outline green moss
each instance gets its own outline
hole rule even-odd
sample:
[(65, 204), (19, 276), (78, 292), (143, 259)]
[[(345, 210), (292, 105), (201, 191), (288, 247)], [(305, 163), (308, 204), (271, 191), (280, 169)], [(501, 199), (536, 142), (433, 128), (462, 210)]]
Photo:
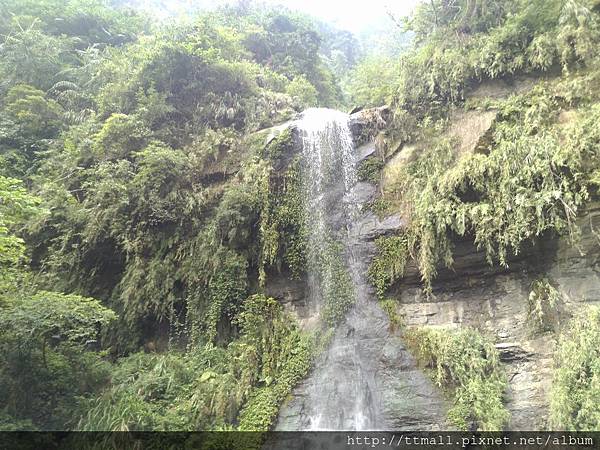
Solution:
[(398, 303), (396, 300), (387, 298), (379, 301), (379, 305), (388, 317), (390, 324), (390, 332), (394, 332), (399, 330), (403, 327), (404, 323), (404, 317), (398, 311)]
[(380, 158), (376, 156), (372, 156), (364, 160), (358, 167), (357, 174), (359, 181), (369, 181), (373, 183), (378, 183), (380, 179), (380, 174), (383, 167), (384, 163)]
[(407, 234), (399, 236), (386, 236), (378, 238), (375, 242), (378, 253), (370, 265), (368, 273), (369, 279), (376, 288), (377, 295), (379, 299), (383, 299), (387, 290), (393, 283), (396, 280), (403, 275), (406, 263), (409, 257), (408, 251), (409, 245)]
[(326, 242), (324, 247), (318, 257), (317, 265), (321, 268), (318, 272), (321, 277), (321, 285), (323, 300), (323, 307), (321, 311), (321, 318), (332, 327), (337, 325), (344, 317), (346, 313), (352, 306), (355, 302), (355, 296), (354, 287), (351, 279), (343, 260), (343, 245), (339, 242), (330, 240)]
[(448, 412), (448, 419), (461, 430), (469, 430), (473, 422), (480, 431), (501, 430), (508, 423), (509, 413), (502, 402), (507, 385), (507, 379), (499, 359), (499, 354), (492, 343), (475, 330), (471, 329), (452, 330), (448, 329), (414, 328), (405, 333), (406, 342), (421, 364), (425, 367), (431, 369), (431, 376), (438, 386), (446, 388), (453, 400), (453, 405)]
[(293, 278), (299, 278), (306, 268), (307, 241), (306, 212), (304, 203), (300, 170), (300, 161), (297, 156), (282, 175), (272, 171), (264, 199), (261, 213), (260, 232), (262, 251), (260, 272), (264, 283), (265, 276), (264, 271), (266, 267), (275, 266), (280, 270), (285, 263)]
[(579, 430), (594, 431), (600, 429), (600, 411), (598, 407), (600, 403), (600, 308), (594, 306), (586, 308), (569, 322), (559, 340), (555, 355), (554, 372), (550, 400), (550, 424), (553, 429), (562, 430)]

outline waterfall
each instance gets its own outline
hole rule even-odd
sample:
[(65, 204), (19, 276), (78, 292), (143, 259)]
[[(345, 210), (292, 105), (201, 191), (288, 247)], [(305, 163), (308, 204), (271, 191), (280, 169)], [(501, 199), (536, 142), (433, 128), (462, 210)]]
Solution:
[(303, 183), (308, 230), (308, 288), (309, 304), (314, 314), (318, 314), (323, 306), (323, 299), (329, 294), (334, 295), (335, 283), (332, 264), (322, 261), (324, 255), (333, 241), (346, 242), (345, 234), (352, 211), (351, 205), (347, 201), (346, 194), (356, 182), (356, 167), (352, 136), (348, 124), (348, 115), (338, 111), (324, 108), (312, 108), (305, 111), (297, 124), (302, 140)]
[[(376, 188), (372, 183), (357, 181), (358, 150), (354, 149), (349, 116), (337, 111), (319, 108), (306, 110), (295, 124), (302, 141), (302, 175), (308, 232), (307, 267), (309, 315), (307, 323), (315, 323), (317, 316), (324, 320), (331, 311), (331, 302), (344, 306), (331, 322), (336, 327), (329, 347), (318, 357), (309, 376), (295, 387), (290, 397), (281, 407), (276, 427), (280, 431), (315, 430), (377, 430), (444, 429), (445, 401), (428, 378), (419, 371), (413, 357), (408, 353), (400, 336), (390, 329), (389, 319), (379, 305), (373, 288), (367, 280), (368, 265), (376, 251), (373, 239), (387, 230), (397, 230), (400, 226), (399, 216), (380, 220), (365, 205), (376, 197)], [(324, 448), (318, 438), (314, 448)], [(273, 448), (283, 448), (279, 441)]]
[[(377, 428), (378, 423), (378, 412), (373, 375), (374, 371), (373, 362), (363, 356), (367, 352), (360, 338), (368, 325), (369, 314), (365, 314), (369, 306), (364, 286), (367, 268), (357, 246), (352, 238), (352, 226), (359, 214), (360, 206), (353, 198), (352, 191), (357, 182), (356, 167), (356, 156), (349, 124), (349, 116), (341, 112), (328, 109), (316, 108), (304, 112), (296, 124), (302, 138), (303, 176), (308, 228), (308, 289), (309, 303), (314, 315), (322, 313), (327, 299), (342, 303), (347, 300), (338, 297), (347, 294), (352, 296), (351, 302), (355, 304), (344, 317), (340, 317), (337, 333), (317, 368), (319, 382), (312, 384), (307, 391), (305, 422), (300, 428), (311, 430), (344, 429), (364, 430)], [(338, 253), (331, 255), (324, 261), (323, 257), (332, 243), (341, 243)], [(345, 282), (350, 285), (349, 292), (343, 291), (339, 286)], [(340, 265), (346, 278), (340, 275)], [(338, 258), (337, 263), (330, 258)]]

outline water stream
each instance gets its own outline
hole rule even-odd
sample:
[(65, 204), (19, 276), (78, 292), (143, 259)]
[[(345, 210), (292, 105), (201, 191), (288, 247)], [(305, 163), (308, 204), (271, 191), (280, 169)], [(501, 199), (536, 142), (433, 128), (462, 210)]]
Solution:
[(336, 288), (330, 284), (339, 281), (330, 273), (332, 266), (318, 262), (330, 241), (342, 243), (341, 259), (351, 281), (355, 305), (347, 315), (336, 336), (317, 368), (319, 382), (311, 385), (307, 391), (306, 411), (300, 428), (308, 430), (375, 429), (379, 427), (380, 409), (374, 387), (372, 360), (365, 359), (362, 339), (370, 314), (364, 315), (369, 308), (365, 277), (367, 268), (357, 245), (352, 238), (352, 227), (360, 213), (360, 204), (353, 200), (352, 192), (357, 182), (356, 167), (357, 163), (348, 115), (334, 110), (320, 108), (306, 110), (297, 124), (302, 141), (306, 203), (308, 214), (308, 295), (313, 314), (317, 314), (322, 310), (324, 294)]
[[(354, 148), (349, 115), (334, 110), (318, 108), (306, 110), (295, 124), (302, 142), (304, 200), (308, 215), (308, 234), (307, 293), (310, 319), (323, 315), (327, 300), (339, 292), (340, 266), (351, 288), (352, 306), (344, 316), (336, 321), (335, 333), (329, 346), (317, 359), (309, 376), (296, 387), (281, 409), (276, 430), (380, 430), (420, 428), (433, 429), (443, 422), (443, 402), (430, 382), (417, 368), (414, 360), (406, 350), (400, 337), (391, 331), (388, 318), (379, 306), (373, 288), (367, 281), (368, 267), (375, 251), (373, 239), (386, 225), (364, 206), (374, 198), (376, 186), (357, 180), (358, 151)], [(339, 243), (338, 264), (323, 263), (323, 254), (327, 253), (331, 242)], [(399, 227), (397, 220), (388, 227), (392, 231)]]

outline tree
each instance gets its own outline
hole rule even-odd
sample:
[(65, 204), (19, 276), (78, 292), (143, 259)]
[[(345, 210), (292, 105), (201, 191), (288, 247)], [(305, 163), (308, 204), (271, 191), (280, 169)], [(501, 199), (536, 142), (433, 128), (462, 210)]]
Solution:
[(18, 295), (0, 310), (0, 400), (9, 415), (17, 419), (30, 418), (41, 428), (63, 427), (76, 412), (77, 396), (81, 396), (102, 384), (107, 374), (102, 362), (95, 353), (84, 351), (89, 348), (99, 348), (98, 338), (101, 327), (106, 325), (115, 318), (115, 314), (96, 300), (73, 295), (42, 291), (34, 295)]
[(29, 176), (37, 170), (43, 153), (57, 136), (62, 127), (62, 107), (53, 100), (46, 98), (44, 92), (32, 86), (24, 84), (17, 84), (8, 91), (0, 110), (0, 171), (8, 175), (24, 178)]
[(30, 194), (23, 188), (20, 180), (5, 177), (0, 175), (0, 307), (8, 294), (16, 289), (24, 274), (25, 245), (23, 239), (14, 234), (16, 230), (27, 218), (40, 212), (39, 204), (40, 199)]

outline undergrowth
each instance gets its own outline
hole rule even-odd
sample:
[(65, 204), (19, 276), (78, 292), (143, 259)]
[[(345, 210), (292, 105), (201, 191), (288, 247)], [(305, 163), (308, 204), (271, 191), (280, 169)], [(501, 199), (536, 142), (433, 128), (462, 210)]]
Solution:
[(596, 306), (591, 306), (586, 308), (569, 322), (559, 340), (554, 359), (554, 372), (550, 397), (550, 424), (553, 429), (564, 430), (595, 431), (600, 428), (600, 412), (598, 408), (600, 401), (600, 309)]
[(83, 430), (173, 430), (230, 429), (234, 425), (241, 430), (265, 431), (269, 429), (280, 405), (299, 379), (305, 376), (310, 368), (319, 337), (306, 334), (300, 330), (275, 299), (255, 295), (245, 300), (241, 311), (235, 319), (240, 329), (240, 336), (225, 347), (220, 347), (209, 344), (184, 353), (172, 350), (166, 354), (136, 353), (119, 361), (113, 367), (111, 385), (98, 397), (87, 401), (83, 408), (84, 414), (77, 428)]
[(448, 413), (449, 420), (460, 430), (471, 430), (473, 425), (479, 430), (486, 431), (502, 430), (509, 420), (509, 413), (503, 403), (504, 394), (507, 387), (507, 379), (500, 362), (498, 352), (492, 343), (475, 330), (466, 328), (458, 330), (425, 328), (411, 328), (405, 332), (405, 339), (421, 365), (431, 370), (431, 376), (437, 385), (446, 389), (451, 396), (453, 404)]

